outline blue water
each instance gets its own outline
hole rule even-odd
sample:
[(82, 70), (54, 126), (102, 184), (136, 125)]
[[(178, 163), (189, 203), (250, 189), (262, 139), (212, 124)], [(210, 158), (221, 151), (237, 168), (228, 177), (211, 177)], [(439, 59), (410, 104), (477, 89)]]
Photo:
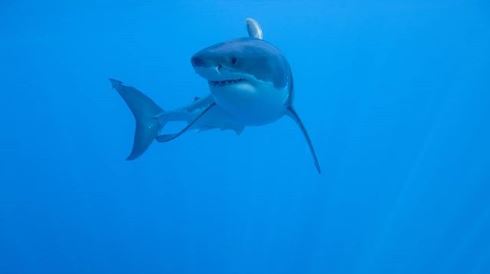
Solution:
[[(416, 0), (408, 1), (278, 1), (49, 1), (1, 0), (0, 13), (0, 273), (210, 273), (217, 274), (336, 273), (363, 274), (426, 273), (490, 273), (490, 6), (487, 1)], [(178, 107), (208, 93), (206, 82), (195, 74), (190, 64), (190, 55), (207, 45), (245, 35), (244, 18), (255, 17), (263, 26), (265, 38), (280, 48), (291, 62), (296, 86), (295, 105), (313, 138), (324, 173), (317, 175), (303, 137), (295, 124), (287, 118), (263, 127), (247, 128), (240, 137), (229, 131), (190, 132), (168, 144), (153, 144), (144, 156), (133, 162), (124, 161), (131, 147), (134, 127), (132, 115), (107, 80), (112, 76), (144, 91), (165, 109)]]

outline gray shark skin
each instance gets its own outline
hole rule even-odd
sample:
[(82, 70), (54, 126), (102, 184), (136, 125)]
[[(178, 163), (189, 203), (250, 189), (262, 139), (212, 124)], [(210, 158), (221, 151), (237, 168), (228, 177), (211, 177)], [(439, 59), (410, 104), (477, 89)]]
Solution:
[[(201, 50), (192, 56), (191, 63), (196, 73), (206, 80), (211, 94), (204, 98), (198, 98), (188, 105), (171, 111), (165, 111), (156, 104), (148, 97), (135, 88), (125, 85), (121, 81), (110, 79), (112, 85), (125, 101), (135, 117), (136, 125), (134, 141), (132, 150), (127, 159), (132, 160), (142, 155), (154, 140), (161, 142), (168, 142), (180, 136), (188, 130), (193, 129), (202, 131), (211, 129), (232, 130), (239, 134), (248, 126), (262, 126), (276, 121), (284, 116), (289, 116), (298, 125), (306, 140), (313, 158), (316, 169), (321, 174), (320, 166), (311, 140), (305, 127), (299, 116), (293, 107), (293, 100), (294, 90), (292, 73), (289, 64), (286, 59), (276, 47), (264, 40), (262, 30), (255, 20), (248, 18), (246, 22), (249, 36), (216, 44)], [(175, 134), (159, 134), (167, 123), (173, 121), (183, 121), (188, 124)]]

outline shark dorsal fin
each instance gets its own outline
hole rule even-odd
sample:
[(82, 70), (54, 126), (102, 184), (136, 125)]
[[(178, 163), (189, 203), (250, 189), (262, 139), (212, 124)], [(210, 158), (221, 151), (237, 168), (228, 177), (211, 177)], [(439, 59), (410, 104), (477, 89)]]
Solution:
[(256, 20), (252, 18), (247, 18), (246, 21), (247, 30), (250, 38), (254, 38), (262, 40), (263, 38), (263, 34), (262, 30), (260, 26)]

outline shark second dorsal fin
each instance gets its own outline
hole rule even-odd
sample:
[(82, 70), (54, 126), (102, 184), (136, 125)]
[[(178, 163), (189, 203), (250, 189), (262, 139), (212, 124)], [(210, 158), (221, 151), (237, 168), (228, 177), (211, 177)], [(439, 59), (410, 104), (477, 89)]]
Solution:
[(262, 40), (263, 38), (263, 34), (262, 30), (260, 26), (256, 20), (252, 18), (247, 18), (246, 21), (247, 30), (250, 38), (254, 38)]

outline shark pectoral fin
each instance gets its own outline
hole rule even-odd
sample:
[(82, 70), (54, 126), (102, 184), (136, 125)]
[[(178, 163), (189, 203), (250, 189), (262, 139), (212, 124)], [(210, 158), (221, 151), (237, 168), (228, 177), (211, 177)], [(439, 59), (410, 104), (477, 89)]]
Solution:
[(192, 112), (200, 108), (203, 108), (207, 106), (214, 101), (213, 97), (210, 95), (208, 96), (203, 98), (195, 97), (193, 103), (183, 109), (188, 112)]
[(313, 158), (315, 166), (319, 174), (321, 174), (321, 170), (318, 158), (317, 157), (313, 144), (305, 127), (299, 116), (292, 106), (290, 106), (287, 113), (298, 125), (300, 128), (306, 140)]
[(167, 142), (173, 140), (181, 135), (191, 128), (196, 122), (206, 114), (209, 110), (213, 108), (216, 104), (217, 103), (213, 102), (208, 106), (188, 124), (188, 125), (178, 132), (174, 134), (168, 134), (160, 135), (155, 138), (158, 142)]
[(176, 138), (176, 137), (173, 136), (177, 134), (163, 134), (161, 135), (160, 135), (156, 137), (155, 138), (156, 141), (161, 142), (167, 142), (172, 140)]

